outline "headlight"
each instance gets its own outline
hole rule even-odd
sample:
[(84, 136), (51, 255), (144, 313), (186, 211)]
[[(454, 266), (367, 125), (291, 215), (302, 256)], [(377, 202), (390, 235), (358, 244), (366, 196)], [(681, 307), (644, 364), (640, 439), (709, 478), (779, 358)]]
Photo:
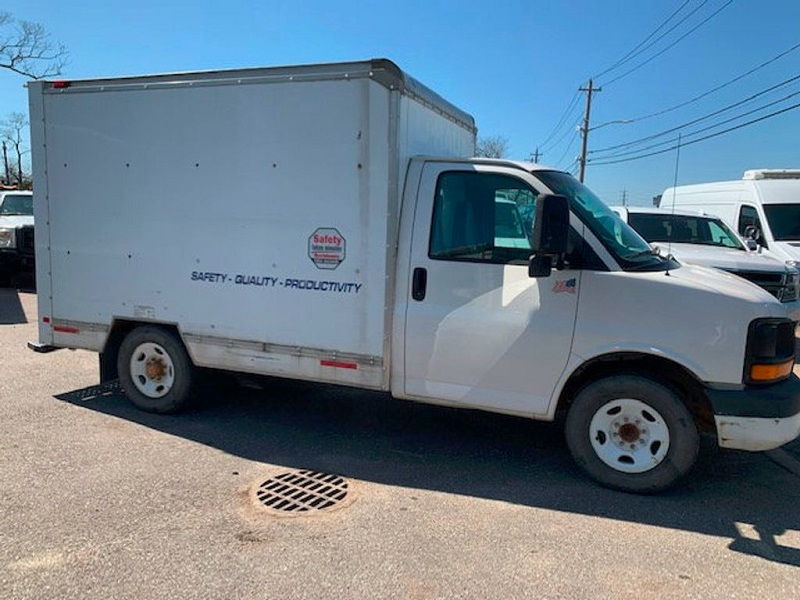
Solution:
[(0, 248), (16, 248), (15, 229), (13, 228), (0, 228)]
[(789, 268), (796, 269), (800, 270), (800, 260), (786, 260), (785, 263)]
[(794, 330), (794, 323), (787, 319), (764, 318), (755, 320), (749, 325), (744, 375), (745, 383), (771, 383), (788, 377), (792, 372), (795, 357), (794, 350), (795, 341)]
[(800, 274), (794, 269), (789, 269), (785, 278), (785, 283), (780, 300), (783, 302), (788, 302), (797, 300), (800, 295)]

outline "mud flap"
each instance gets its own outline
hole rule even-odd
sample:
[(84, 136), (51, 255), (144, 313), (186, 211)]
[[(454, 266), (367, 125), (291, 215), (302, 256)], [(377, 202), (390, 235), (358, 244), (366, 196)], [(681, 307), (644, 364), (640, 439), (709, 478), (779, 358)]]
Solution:
[(116, 362), (117, 362), (117, 352), (103, 352), (99, 354), (99, 367), (100, 383), (102, 384), (110, 382), (118, 379), (117, 368)]

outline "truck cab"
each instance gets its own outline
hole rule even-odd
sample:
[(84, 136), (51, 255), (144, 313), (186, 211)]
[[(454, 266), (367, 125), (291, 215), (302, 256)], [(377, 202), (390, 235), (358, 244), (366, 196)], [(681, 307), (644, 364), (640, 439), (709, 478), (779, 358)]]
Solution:
[[(397, 288), (394, 356), (405, 358), (396, 368), (394, 393), (401, 397), (480, 408), (552, 420), (559, 410), (567, 410), (567, 439), (578, 461), (597, 478), (613, 485), (629, 473), (628, 486), (640, 489), (658, 485), (654, 476), (671, 446), (676, 452), (687, 440), (670, 421), (670, 408), (654, 409), (663, 388), (642, 389), (641, 377), (682, 395), (699, 423), (705, 422), (723, 447), (761, 451), (788, 442), (800, 433), (800, 387), (790, 371), (794, 363), (794, 329), (780, 303), (769, 292), (715, 269), (686, 264), (658, 254), (591, 191), (567, 173), (528, 163), (484, 160), (454, 161), (418, 158), (412, 161), (404, 207), (398, 274), (407, 274)], [(532, 250), (497, 242), (490, 217), (497, 195), (533, 198), (536, 208), (533, 229), (565, 227), (563, 248), (543, 253), (535, 234)], [(568, 208), (559, 225), (541, 221), (553, 198), (566, 199)], [(678, 471), (695, 451), (684, 448), (668, 460)], [(761, 355), (761, 338), (769, 340), (769, 356)], [(776, 393), (787, 398), (775, 405), (766, 400)], [(544, 270), (531, 268), (541, 256), (547, 261)]]

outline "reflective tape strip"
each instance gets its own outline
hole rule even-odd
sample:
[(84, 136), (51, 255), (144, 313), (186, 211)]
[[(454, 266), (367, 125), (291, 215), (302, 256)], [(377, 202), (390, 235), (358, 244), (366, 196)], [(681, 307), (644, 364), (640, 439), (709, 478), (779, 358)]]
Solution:
[(357, 369), (358, 367), (357, 363), (343, 362), (336, 361), (332, 360), (320, 360), (321, 366), (330, 367), (349, 369)]

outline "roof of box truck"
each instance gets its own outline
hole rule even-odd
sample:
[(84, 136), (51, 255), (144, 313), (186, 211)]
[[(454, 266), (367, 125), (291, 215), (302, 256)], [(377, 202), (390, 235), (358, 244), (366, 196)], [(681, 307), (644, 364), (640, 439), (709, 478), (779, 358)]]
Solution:
[(44, 85), (45, 93), (67, 93), (75, 87), (81, 91), (121, 89), (184, 87), (190, 85), (218, 85), (226, 83), (253, 83), (289, 81), (299, 82), (338, 79), (350, 79), (369, 78), (392, 90), (398, 90), (445, 114), (470, 129), (476, 131), (474, 119), (470, 114), (460, 109), (423, 84), (400, 69), (393, 61), (383, 58), (375, 58), (360, 61), (283, 66), (179, 72), (145, 75), (69, 80), (50, 80), (37, 83)]

